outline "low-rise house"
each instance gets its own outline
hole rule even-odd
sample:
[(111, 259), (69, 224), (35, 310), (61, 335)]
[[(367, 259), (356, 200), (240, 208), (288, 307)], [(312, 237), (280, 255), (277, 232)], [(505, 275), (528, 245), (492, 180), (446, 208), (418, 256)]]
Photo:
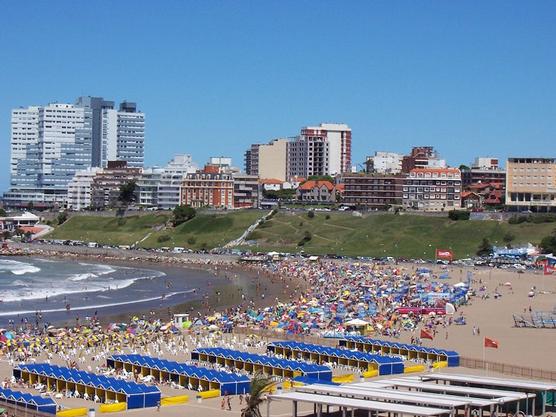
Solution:
[(325, 203), (336, 202), (337, 198), (343, 190), (342, 187), (334, 185), (332, 182), (324, 180), (309, 180), (300, 185), (297, 189), (296, 194), (297, 199), (304, 202), (317, 203)]

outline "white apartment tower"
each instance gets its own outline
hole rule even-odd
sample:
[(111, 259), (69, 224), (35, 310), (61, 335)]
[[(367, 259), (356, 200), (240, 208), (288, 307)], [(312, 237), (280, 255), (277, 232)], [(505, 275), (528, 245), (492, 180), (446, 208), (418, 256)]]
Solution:
[(127, 161), (127, 166), (133, 168), (142, 168), (144, 164), (145, 115), (137, 110), (136, 104), (124, 101), (120, 105), (119, 109), (107, 108), (102, 109), (101, 134), (101, 156), (100, 161), (102, 167), (106, 167), (108, 161), (117, 161), (115, 160)]
[(10, 166), (11, 180), (10, 191), (4, 194), (4, 200), (7, 206), (15, 206), (32, 203), (39, 206), (43, 205), (64, 204), (67, 186), (77, 171), (91, 167), (91, 113), (89, 109), (68, 104), (55, 103), (44, 106), (33, 106), (11, 110), (11, 153)]
[(346, 124), (326, 123), (322, 123), (315, 127), (309, 126), (301, 129), (301, 134), (292, 142), (288, 144), (288, 177), (296, 176), (305, 177), (316, 175), (329, 175), (333, 176), (351, 171), (351, 128)]

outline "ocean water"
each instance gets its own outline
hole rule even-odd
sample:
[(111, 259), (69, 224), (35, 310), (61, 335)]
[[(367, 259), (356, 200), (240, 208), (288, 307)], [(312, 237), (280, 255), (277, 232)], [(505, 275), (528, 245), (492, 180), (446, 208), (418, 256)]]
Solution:
[(24, 317), (34, 317), (38, 311), (52, 320), (57, 320), (78, 315), (84, 316), (92, 314), (115, 313), (141, 309), (157, 308), (186, 301), (198, 296), (214, 276), (205, 271), (183, 269), (139, 267), (128, 265), (111, 265), (86, 261), (58, 260), (33, 257), (0, 257), (0, 323), (4, 323), (11, 319), (20, 319)]

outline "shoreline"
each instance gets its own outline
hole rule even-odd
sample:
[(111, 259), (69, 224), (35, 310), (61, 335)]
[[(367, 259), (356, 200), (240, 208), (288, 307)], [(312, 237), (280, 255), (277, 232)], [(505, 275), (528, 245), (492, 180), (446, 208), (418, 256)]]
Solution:
[(68, 313), (72, 316), (65, 319), (52, 320), (52, 324), (63, 326), (75, 325), (73, 312), (83, 312), (99, 310), (99, 321), (103, 324), (115, 322), (127, 322), (131, 316), (145, 316), (150, 315), (170, 321), (175, 313), (187, 313), (196, 317), (230, 309), (252, 303), (254, 308), (262, 308), (275, 304), (277, 299), (288, 300), (300, 287), (301, 282), (297, 283), (290, 278), (268, 272), (247, 264), (239, 264), (237, 256), (208, 254), (175, 254), (140, 252), (137, 253), (119, 249), (89, 248), (54, 245), (42, 246), (30, 244), (11, 245), (17, 250), (17, 254), (0, 252), (0, 257), (15, 257), (19, 256), (83, 261), (127, 267), (132, 265), (164, 271), (165, 268), (207, 272), (218, 280), (214, 284), (192, 292), (196, 295), (184, 302), (172, 302), (164, 306), (154, 307), (147, 301), (156, 301), (167, 302), (171, 297), (167, 299), (158, 296), (143, 300), (126, 302), (121, 306), (130, 306), (123, 312), (102, 314), (103, 306), (89, 307), (74, 307)]

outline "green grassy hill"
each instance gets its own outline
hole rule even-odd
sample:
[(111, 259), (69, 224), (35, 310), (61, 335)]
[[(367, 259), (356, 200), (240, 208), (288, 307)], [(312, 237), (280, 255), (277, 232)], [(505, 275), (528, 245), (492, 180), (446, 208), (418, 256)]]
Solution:
[[(458, 258), (473, 256), (485, 236), (494, 244), (502, 245), (507, 234), (514, 235), (513, 245), (530, 242), (537, 243), (554, 229), (556, 225), (524, 223), (515, 225), (493, 221), (454, 221), (444, 218), (409, 215), (378, 214), (356, 217), (349, 213), (327, 212), (316, 212), (314, 218), (309, 218), (306, 212), (295, 213), (281, 212), (254, 231), (249, 238), (256, 241), (256, 245), (249, 248), (253, 250), (295, 252), (303, 250), (309, 253), (322, 254), (331, 253), (352, 256), (386, 256), (422, 258), (433, 258), (435, 248), (452, 249)], [(118, 245), (131, 245), (137, 242), (143, 247), (182, 247), (197, 249), (218, 247), (239, 237), (243, 231), (267, 212), (257, 210), (243, 210), (219, 214), (201, 212), (193, 219), (175, 228), (166, 226), (171, 215), (158, 213), (121, 218), (89, 216), (77, 216), (70, 219), (47, 237), (51, 239), (70, 239)], [(303, 246), (297, 245), (308, 232), (313, 238)]]
[[(387, 256), (421, 258), (433, 258), (435, 248), (452, 249), (458, 258), (473, 256), (484, 237), (488, 238), (492, 244), (502, 245), (504, 236), (510, 234), (514, 236), (513, 244), (532, 242), (537, 243), (553, 229), (550, 224), (535, 224), (525, 223), (514, 225), (492, 221), (452, 221), (447, 218), (429, 217), (410, 215), (379, 214), (356, 217), (348, 213), (316, 212), (314, 218), (310, 219), (306, 213), (281, 213), (251, 234), (250, 239), (256, 239), (258, 250), (266, 250), (270, 249), (288, 252), (303, 250), (309, 253), (322, 254), (332, 253), (353, 256)], [(307, 231), (312, 235), (312, 239), (301, 248), (297, 243), (302, 240)]]
[[(245, 210), (241, 211), (234, 211), (224, 214), (199, 214), (193, 219), (174, 228), (154, 233), (139, 246), (146, 247), (184, 247), (194, 249), (208, 249), (222, 246), (227, 243), (240, 237), (246, 229), (260, 218), (267, 214), (267, 211), (253, 210)], [(170, 239), (161, 238), (164, 236)]]
[(76, 216), (72, 217), (47, 236), (48, 239), (79, 240), (89, 242), (94, 242), (115, 245), (130, 245), (144, 238), (148, 233), (152, 233), (159, 227), (163, 227), (170, 218), (168, 214), (147, 214), (149, 215), (122, 217), (124, 218), (93, 216)]
[(121, 218), (93, 216), (76, 216), (71, 218), (48, 235), (48, 239), (78, 240), (116, 245), (131, 245), (137, 242), (143, 247), (185, 247), (195, 249), (218, 247), (241, 236), (244, 231), (259, 218), (266, 214), (266, 211), (252, 210), (236, 211), (223, 214), (200, 213), (193, 219), (175, 228), (166, 226), (171, 217), (167, 214), (152, 214), (132, 216)]

